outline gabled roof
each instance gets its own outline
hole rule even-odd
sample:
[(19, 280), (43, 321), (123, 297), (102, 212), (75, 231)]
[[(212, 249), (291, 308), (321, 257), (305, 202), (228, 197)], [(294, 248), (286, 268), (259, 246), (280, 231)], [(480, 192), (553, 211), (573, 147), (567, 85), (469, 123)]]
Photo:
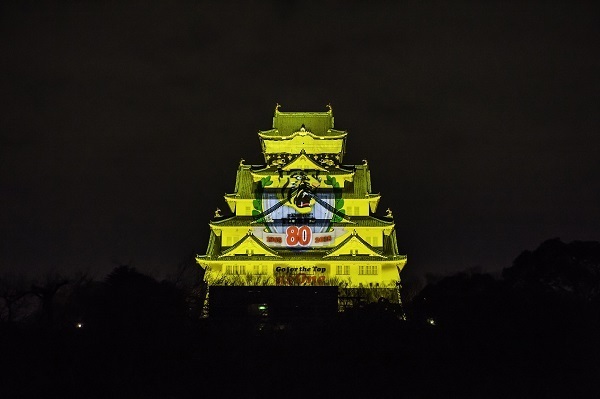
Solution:
[(230, 197), (249, 198), (253, 198), (254, 194), (252, 190), (253, 186), (253, 181), (252, 176), (250, 171), (251, 165), (240, 165), (237, 172), (234, 193), (233, 195), (229, 195)]
[(406, 255), (399, 254), (397, 240), (396, 233), (394, 229), (389, 236), (385, 237), (383, 245), (383, 249), (382, 254), (391, 259), (407, 259)]
[(315, 138), (344, 138), (347, 133), (342, 131), (334, 130), (334, 119), (331, 106), (328, 105), (329, 110), (325, 112), (279, 112), (280, 107), (277, 103), (273, 119), (272, 129), (265, 131), (259, 132), (260, 137), (268, 139), (287, 138), (292, 135), (297, 134), (309, 135)]
[(309, 157), (308, 157), (303, 150), (300, 155), (287, 164), (282, 167), (282, 170), (286, 171), (299, 169), (302, 170), (317, 170), (325, 172), (328, 170), (324, 168)]
[(258, 239), (254, 235), (250, 230), (244, 238), (243, 238), (234, 245), (226, 250), (222, 252), (219, 258), (238, 255), (260, 255), (269, 257), (280, 257), (277, 252), (268, 247)]
[(368, 243), (357, 234), (356, 230), (354, 230), (351, 235), (334, 248), (328, 251), (324, 258), (335, 256), (352, 255), (364, 255), (375, 256), (385, 258), (380, 252)]
[(213, 258), (217, 258), (221, 250), (221, 236), (219, 236), (211, 229), (206, 255), (197, 255), (196, 257), (197, 261), (202, 259), (207, 260)]

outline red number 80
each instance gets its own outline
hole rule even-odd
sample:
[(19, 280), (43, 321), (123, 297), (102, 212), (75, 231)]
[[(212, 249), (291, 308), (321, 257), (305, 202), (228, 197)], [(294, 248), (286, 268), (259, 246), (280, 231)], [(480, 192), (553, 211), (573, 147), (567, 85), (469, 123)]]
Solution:
[(311, 243), (312, 233), (308, 226), (303, 226), (299, 227), (293, 226), (289, 226), (286, 230), (286, 242), (288, 246), (294, 246), (298, 245), (303, 246), (307, 246)]

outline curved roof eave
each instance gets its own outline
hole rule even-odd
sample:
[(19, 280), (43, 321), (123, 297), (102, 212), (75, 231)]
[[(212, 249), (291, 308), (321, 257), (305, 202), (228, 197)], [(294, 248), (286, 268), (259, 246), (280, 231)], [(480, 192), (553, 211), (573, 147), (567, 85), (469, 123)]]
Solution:
[(348, 132), (330, 129), (326, 132), (333, 134), (323, 135), (318, 135), (308, 131), (303, 132), (301, 131), (297, 131), (291, 134), (285, 135), (279, 135), (279, 131), (276, 129), (271, 129), (266, 131), (259, 131), (258, 134), (260, 138), (268, 140), (289, 140), (295, 137), (300, 136), (309, 136), (315, 139), (322, 140), (337, 140), (341, 139), (346, 138)]

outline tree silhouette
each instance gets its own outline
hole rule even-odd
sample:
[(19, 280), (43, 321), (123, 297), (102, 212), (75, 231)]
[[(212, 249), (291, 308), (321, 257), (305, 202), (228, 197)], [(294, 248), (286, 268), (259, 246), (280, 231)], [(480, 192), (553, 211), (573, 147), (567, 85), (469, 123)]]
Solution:
[(153, 278), (138, 272), (135, 268), (127, 265), (122, 265), (115, 268), (105, 279), (104, 302), (100, 303), (100, 311), (106, 325), (123, 332), (136, 333), (144, 333), (149, 331), (173, 329), (180, 325), (185, 318), (186, 307), (182, 293), (175, 285), (166, 281), (158, 282)]
[(590, 301), (597, 300), (600, 294), (600, 243), (577, 241), (567, 244), (563, 243), (559, 238), (544, 241), (535, 251), (524, 251), (514, 261), (512, 266), (504, 269), (502, 275), (506, 282), (513, 287), (539, 293), (551, 293), (574, 297), (578, 299)]
[(61, 288), (69, 283), (69, 280), (57, 273), (49, 273), (41, 283), (34, 283), (31, 287), (31, 293), (37, 297), (38, 297), (41, 303), (41, 307), (39, 315), (39, 319), (42, 326), (53, 329), (55, 320), (54, 319), (55, 297), (57, 293)]
[(196, 320), (203, 316), (204, 306), (208, 290), (208, 284), (205, 280), (206, 270), (198, 265), (195, 259), (195, 255), (191, 254), (177, 265), (176, 273), (168, 279), (174, 284), (174, 286), (183, 293), (188, 311), (188, 316), (192, 319)]
[(478, 329), (491, 323), (496, 324), (496, 320), (503, 314), (507, 305), (507, 296), (501, 283), (488, 274), (463, 272), (442, 278), (435, 282), (427, 285), (413, 300), (409, 310), (413, 317), (422, 322), (427, 322), (432, 325), (436, 324), (463, 329)]
[(5, 273), (0, 278), (0, 321), (11, 324), (18, 315), (18, 311), (26, 305), (26, 296), (31, 293), (25, 276), (9, 273)]

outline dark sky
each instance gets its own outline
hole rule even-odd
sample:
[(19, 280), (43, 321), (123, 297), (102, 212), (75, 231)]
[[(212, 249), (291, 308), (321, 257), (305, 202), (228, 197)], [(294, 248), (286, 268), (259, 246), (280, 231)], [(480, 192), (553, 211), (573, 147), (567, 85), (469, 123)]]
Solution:
[(0, 268), (40, 274), (49, 270), (89, 270), (99, 278), (121, 262), (158, 276), (171, 272), (181, 260), (206, 250), (209, 221), (216, 207), (225, 208), (222, 194), (233, 191), (238, 161), (262, 162), (256, 131), (270, 128), (275, 102), (282, 104), (282, 111), (324, 111), (326, 103), (332, 103), (337, 128), (349, 131), (346, 162), (355, 163), (368, 158), (372, 171), (373, 190), (383, 195), (379, 213), (390, 207), (394, 211), (401, 252), (408, 255), (407, 273), (450, 273), (476, 266), (493, 271), (508, 266), (523, 249), (532, 249), (545, 239), (559, 236), (564, 240), (600, 240), (599, 9), (593, 2), (350, 2), (346, 1), (300, 2), (116, 2), (63, 2), (59, 5), (17, 2), (0, 6), (0, 96), (1, 100), (0, 185)]

